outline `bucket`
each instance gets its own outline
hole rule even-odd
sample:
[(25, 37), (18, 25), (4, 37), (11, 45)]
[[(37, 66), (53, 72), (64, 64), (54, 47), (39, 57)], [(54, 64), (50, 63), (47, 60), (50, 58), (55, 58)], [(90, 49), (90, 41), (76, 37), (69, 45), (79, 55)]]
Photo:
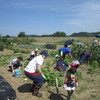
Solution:
[(20, 76), (22, 72), (20, 69), (15, 69), (14, 72), (14, 76), (16, 77), (20, 77)]

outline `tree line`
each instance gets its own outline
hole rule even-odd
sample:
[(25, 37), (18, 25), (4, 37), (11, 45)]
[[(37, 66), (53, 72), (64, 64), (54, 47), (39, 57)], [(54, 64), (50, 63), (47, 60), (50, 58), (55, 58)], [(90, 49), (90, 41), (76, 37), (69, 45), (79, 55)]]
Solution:
[[(19, 33), (17, 37), (68, 37), (68, 36), (65, 32), (62, 32), (58, 31), (52, 34), (46, 35), (35, 35), (37, 34), (28, 35), (24, 32), (19, 32)], [(70, 37), (94, 37), (98, 35), (99, 33), (100, 35), (100, 32), (90, 32), (92, 33), (88, 32), (80, 32), (78, 33), (74, 33), (70, 35), (69, 36)], [(8, 35), (6, 35), (6, 37), (11, 37)]]

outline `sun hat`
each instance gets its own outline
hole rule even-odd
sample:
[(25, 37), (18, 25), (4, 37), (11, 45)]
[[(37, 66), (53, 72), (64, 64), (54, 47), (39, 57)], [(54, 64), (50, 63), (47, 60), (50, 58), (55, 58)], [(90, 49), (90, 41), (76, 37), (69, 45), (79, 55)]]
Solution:
[(75, 67), (73, 66), (79, 66), (80, 65), (79, 60), (75, 59), (74, 59), (71, 64), (71, 66)]
[(44, 54), (45, 56), (49, 56), (48, 52), (44, 50), (45, 51), (43, 51), (39, 54)]

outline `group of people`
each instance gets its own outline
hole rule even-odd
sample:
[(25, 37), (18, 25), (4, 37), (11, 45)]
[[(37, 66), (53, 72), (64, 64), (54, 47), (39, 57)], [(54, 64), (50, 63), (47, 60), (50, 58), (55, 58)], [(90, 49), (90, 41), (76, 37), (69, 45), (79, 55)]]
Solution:
[[(70, 56), (72, 59), (72, 52), (70, 46), (73, 45), (74, 39), (70, 40), (68, 40), (64, 43), (64, 47), (60, 48), (59, 50), (59, 54), (57, 55), (58, 61), (57, 59), (56, 66), (53, 68), (58, 70), (60, 71), (64, 71), (70, 66), (71, 66), (67, 72), (65, 78), (64, 82), (64, 86), (63, 86), (66, 91), (68, 92), (67, 99), (68, 100), (70, 100), (71, 96), (73, 93), (73, 92), (78, 85), (78, 81), (76, 75), (77, 77), (77, 70), (80, 65), (87, 57), (88, 60), (88, 58), (91, 53), (89, 51), (85, 51), (80, 55), (80, 59), (79, 60), (75, 59), (72, 61), (70, 65), (69, 65), (64, 61), (67, 56)], [(40, 92), (39, 94), (39, 89), (42, 87), (45, 82), (46, 78), (41, 69), (44, 61), (49, 55), (47, 51), (43, 50), (40, 54), (41, 55), (37, 55), (38, 49), (36, 49), (34, 53), (33, 51), (32, 53), (28, 59), (26, 59), (30, 61), (29, 62), (27, 66), (25, 67), (24, 71), (25, 75), (33, 81), (33, 83), (31, 87), (30, 88), (31, 93), (32, 91), (32, 95), (40, 97), (43, 95)], [(9, 66), (12, 72), (14, 72), (17, 67), (19, 70), (21, 65), (22, 67), (21, 61), (23, 61), (23, 58), (21, 57), (17, 57), (19, 58), (14, 59), (11, 61)]]
[(73, 40), (68, 40), (64, 43), (64, 47), (60, 48), (59, 50), (59, 54), (57, 54), (56, 58), (58, 59), (55, 67), (53, 68), (56, 69), (59, 71), (64, 71), (69, 67), (70, 67), (66, 74), (64, 82), (64, 89), (68, 92), (67, 99), (68, 100), (70, 100), (71, 96), (72, 95), (74, 90), (75, 90), (76, 87), (78, 87), (77, 72), (77, 70), (82, 63), (86, 60), (89, 61), (89, 58), (91, 54), (91, 52), (87, 51), (82, 52), (81, 56), (80, 54), (80, 59), (78, 60), (79, 59), (74, 59), (69, 66), (65, 61), (64, 62), (65, 58), (69, 59), (66, 57), (70, 56), (72, 59), (72, 51), (70, 47), (71, 47), (72, 44), (74, 47), (74, 40), (72, 39)]

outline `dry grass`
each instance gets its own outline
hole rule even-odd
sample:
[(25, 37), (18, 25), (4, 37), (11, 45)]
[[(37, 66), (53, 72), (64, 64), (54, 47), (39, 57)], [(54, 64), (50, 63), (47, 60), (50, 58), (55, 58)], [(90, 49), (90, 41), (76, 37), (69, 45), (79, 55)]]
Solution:
[(91, 43), (91, 42), (93, 38), (94, 37), (35, 37), (33, 38), (37, 40), (37, 43), (46, 43), (59, 42), (59, 41), (71, 39), (78, 40), (89, 43)]

